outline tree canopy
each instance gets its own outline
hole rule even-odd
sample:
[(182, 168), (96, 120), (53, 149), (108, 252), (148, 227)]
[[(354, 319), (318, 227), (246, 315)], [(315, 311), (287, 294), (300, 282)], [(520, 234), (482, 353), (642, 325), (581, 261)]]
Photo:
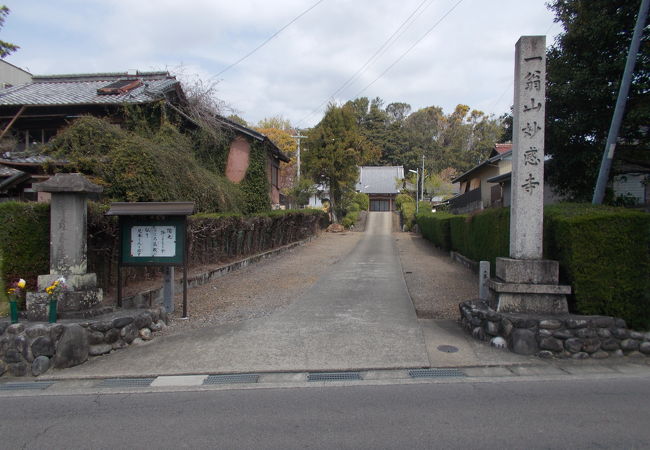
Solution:
[(361, 135), (381, 150), (380, 165), (403, 165), (406, 170), (420, 168), (422, 163), (422, 156), (425, 156), (425, 177), (437, 174), (437, 177), (425, 186), (441, 186), (440, 177), (443, 171), (461, 173), (471, 168), (488, 157), (495, 143), (504, 141), (507, 123), (507, 117), (496, 118), (462, 104), (458, 105), (452, 113), (445, 114), (439, 106), (429, 106), (412, 112), (409, 104), (401, 102), (391, 103), (385, 106), (381, 98), (370, 99), (363, 97), (348, 101), (344, 106), (352, 112)]
[[(599, 166), (613, 113), (640, 2), (627, 0), (554, 0), (548, 6), (556, 15), (555, 21), (561, 23), (563, 30), (547, 53), (547, 113), (546, 152), (553, 157), (549, 163), (549, 179), (559, 192), (578, 200), (588, 200), (592, 197)], [(648, 127), (650, 117), (650, 29), (646, 26), (637, 58), (635, 71), (621, 128), (619, 142), (634, 142), (636, 148), (646, 149), (642, 154), (648, 159)], [(614, 158), (621, 158), (620, 151)]]
[(304, 159), (305, 174), (317, 183), (328, 186), (330, 193), (330, 198), (335, 214), (341, 213), (337, 209), (340, 205), (343, 194), (354, 189), (358, 175), (358, 166), (363, 165), (374, 164), (379, 161), (380, 150), (361, 132), (358, 121), (358, 117), (352, 105), (337, 106), (330, 104), (322, 120), (310, 132), (305, 144)]
[(280, 165), (279, 189), (286, 195), (291, 190), (295, 183), (297, 169), (296, 165), (297, 159), (296, 155), (297, 143), (290, 130), (291, 129), (288, 120), (285, 124), (274, 122), (271, 120), (265, 119), (260, 121), (260, 125), (280, 125), (284, 128), (272, 127), (259, 127), (255, 130), (265, 135), (286, 155), (290, 158), (289, 163), (284, 163)]
[[(14, 44), (1, 40), (0, 41), (0, 58), (4, 58), (19, 49), (20, 47)], [(6, 17), (10, 13), (10, 9), (7, 6), (3, 5), (0, 8), (0, 30), (4, 25)]]

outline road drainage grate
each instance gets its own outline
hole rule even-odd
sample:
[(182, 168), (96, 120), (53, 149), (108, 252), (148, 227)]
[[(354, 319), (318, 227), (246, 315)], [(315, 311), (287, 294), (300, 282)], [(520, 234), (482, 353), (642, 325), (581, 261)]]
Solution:
[(307, 381), (311, 382), (316, 381), (339, 381), (358, 380), (362, 380), (360, 373), (356, 372), (336, 372), (332, 373), (309, 373)]
[(156, 378), (113, 378), (111, 379), (104, 379), (97, 387), (148, 387)]
[(44, 382), (12, 382), (0, 384), (0, 391), (26, 390), (42, 390), (46, 389), (55, 382)]
[(257, 383), (259, 379), (259, 374), (232, 374), (230, 375), (210, 375), (204, 380), (203, 385), (225, 384), (236, 383)]
[(413, 378), (427, 378), (450, 377), (462, 377), (466, 376), (463, 372), (458, 369), (454, 368), (434, 368), (430, 369), (413, 369), (408, 371), (409, 376)]

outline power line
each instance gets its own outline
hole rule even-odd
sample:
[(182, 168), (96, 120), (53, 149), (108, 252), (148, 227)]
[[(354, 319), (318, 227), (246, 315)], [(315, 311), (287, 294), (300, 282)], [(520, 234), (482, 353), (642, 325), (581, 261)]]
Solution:
[[(433, 0), (423, 0), (403, 22), (399, 26), (379, 48), (358, 70), (335, 91), (329, 96), (316, 108), (297, 123), (301, 123), (319, 111), (327, 102), (344, 89), (351, 84), (353, 80), (357, 78), (359, 74), (363, 72), (371, 63), (387, 50), (387, 48), (399, 39), (404, 33), (413, 23), (415, 19), (411, 20), (414, 16), (422, 7), (426, 2), (430, 3), (420, 11), (420, 14), (429, 7)], [(393, 39), (400, 31), (401, 29), (402, 31), (397, 38)]]
[(217, 77), (234, 67), (246, 59), (268, 43), (269, 42), (276, 37), (283, 31), (299, 19), (317, 6), (325, 0), (318, 0), (318, 1), (294, 18), (289, 22), (268, 38), (263, 42), (248, 53), (216, 74), (215, 77)]
[(359, 95), (365, 91), (381, 78), (393, 67), (398, 63), (416, 46), (429, 34), (460, 4), (464, 0), (460, 0), (448, 11), (430, 28), (401, 55), (392, 63), (375, 79), (356, 94), (352, 97), (357, 99)]

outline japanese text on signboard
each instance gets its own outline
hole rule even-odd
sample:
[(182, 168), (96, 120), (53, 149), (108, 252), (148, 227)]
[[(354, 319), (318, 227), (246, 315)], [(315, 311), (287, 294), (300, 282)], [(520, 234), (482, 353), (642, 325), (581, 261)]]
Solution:
[(131, 229), (131, 235), (130, 256), (135, 257), (172, 257), (176, 256), (176, 228), (172, 226), (133, 226)]

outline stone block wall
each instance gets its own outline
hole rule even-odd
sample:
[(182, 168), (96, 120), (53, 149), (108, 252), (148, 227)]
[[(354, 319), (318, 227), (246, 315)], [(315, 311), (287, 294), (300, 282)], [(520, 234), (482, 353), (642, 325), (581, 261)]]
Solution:
[(650, 332), (643, 333), (628, 329), (624, 320), (606, 316), (588, 316), (568, 314), (550, 314), (542, 315), (507, 313), (499, 313), (491, 309), (484, 301), (469, 301), (460, 304), (461, 326), (475, 338), (484, 341), (489, 341), (491, 345), (500, 348), (507, 348), (518, 354), (533, 355), (547, 358), (552, 357), (582, 359), (592, 358), (599, 359), (615, 356), (629, 356), (646, 357), (650, 356)]
[(56, 323), (31, 322), (11, 324), (7, 321), (0, 321), (0, 376), (39, 376), (53, 367), (59, 369), (75, 366), (84, 363), (90, 357), (102, 355), (135, 344), (152, 339), (154, 332), (162, 330), (167, 324), (167, 314), (164, 307), (145, 310), (127, 310), (90, 320), (75, 321), (67, 320)]

